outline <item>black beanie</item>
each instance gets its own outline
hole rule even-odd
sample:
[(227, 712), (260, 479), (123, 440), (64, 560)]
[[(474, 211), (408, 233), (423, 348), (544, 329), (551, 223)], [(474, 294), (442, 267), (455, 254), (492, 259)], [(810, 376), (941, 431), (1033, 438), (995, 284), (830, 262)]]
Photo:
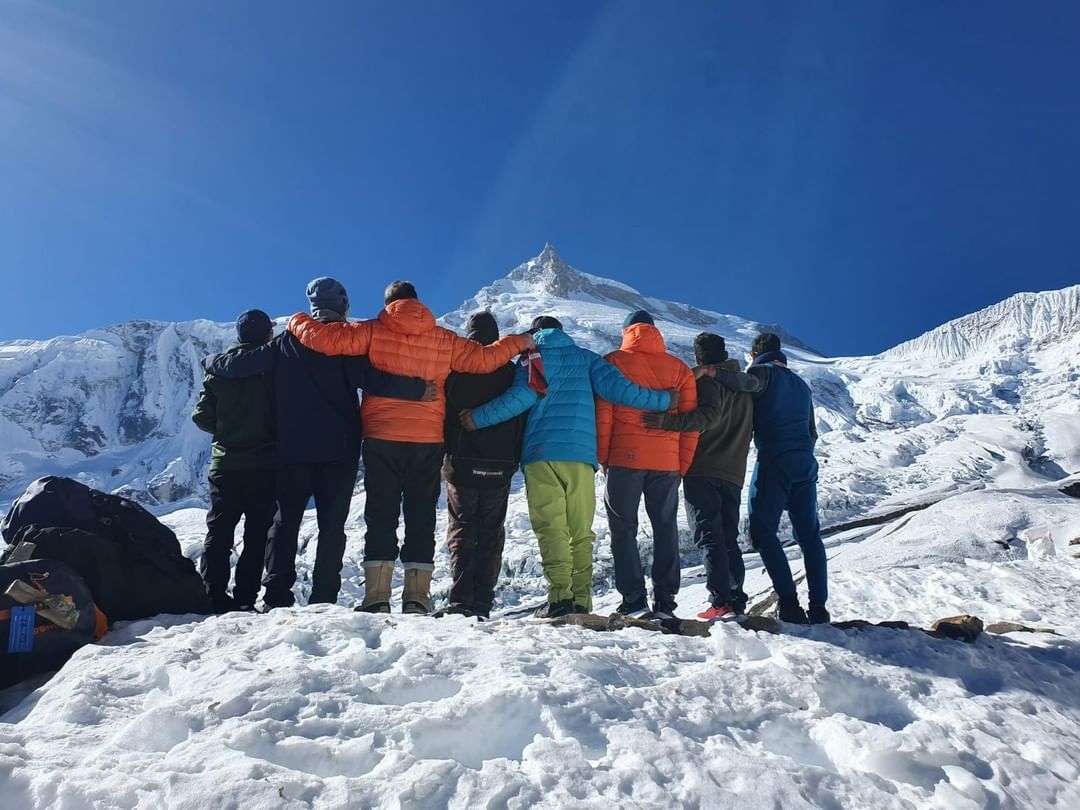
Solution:
[(560, 321), (552, 316), (544, 315), (535, 318), (532, 322), (529, 330), (533, 332), (545, 329), (562, 329), (563, 327)]
[(342, 284), (332, 277), (321, 277), (310, 281), (306, 289), (306, 295), (310, 303), (312, 310), (326, 309), (343, 316), (348, 312), (349, 300), (345, 289)]
[(726, 348), (725, 339), (721, 336), (716, 334), (702, 332), (695, 337), (693, 345), (696, 359), (701, 363), (707, 365), (717, 364), (725, 362), (729, 358)]
[(495, 317), (488, 311), (482, 311), (471, 314), (466, 323), (466, 338), (484, 345), (489, 345), (499, 340), (499, 329)]
[(273, 330), (273, 324), (269, 316), (261, 310), (253, 309), (244, 312), (237, 318), (236, 325), (237, 337), (241, 343), (262, 343)]
[(623, 328), (625, 329), (634, 324), (642, 324), (655, 325), (653, 317), (647, 311), (639, 309), (632, 312), (628, 315), (624, 321)]

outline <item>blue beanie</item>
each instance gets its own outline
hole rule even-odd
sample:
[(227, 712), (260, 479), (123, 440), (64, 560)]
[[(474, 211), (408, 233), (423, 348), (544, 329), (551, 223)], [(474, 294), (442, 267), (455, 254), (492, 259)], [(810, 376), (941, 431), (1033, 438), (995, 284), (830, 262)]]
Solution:
[(642, 324), (655, 325), (653, 317), (646, 311), (641, 309), (631, 312), (626, 318), (623, 325), (624, 329), (634, 324), (640, 323)]
[(348, 310), (349, 300), (345, 289), (341, 283), (330, 277), (321, 277), (310, 281), (305, 292), (312, 310), (326, 309), (344, 316)]
[(237, 337), (241, 343), (262, 343), (273, 329), (273, 324), (270, 318), (263, 310), (253, 309), (244, 312), (237, 318), (236, 325)]

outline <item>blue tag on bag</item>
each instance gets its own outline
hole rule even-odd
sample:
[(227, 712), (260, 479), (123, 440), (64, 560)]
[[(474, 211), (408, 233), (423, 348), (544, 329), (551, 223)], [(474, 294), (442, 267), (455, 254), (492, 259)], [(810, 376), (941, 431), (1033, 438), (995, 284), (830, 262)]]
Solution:
[(32, 606), (17, 606), (11, 608), (8, 645), (7, 650), (9, 654), (30, 652), (32, 650), (36, 620), (36, 608)]

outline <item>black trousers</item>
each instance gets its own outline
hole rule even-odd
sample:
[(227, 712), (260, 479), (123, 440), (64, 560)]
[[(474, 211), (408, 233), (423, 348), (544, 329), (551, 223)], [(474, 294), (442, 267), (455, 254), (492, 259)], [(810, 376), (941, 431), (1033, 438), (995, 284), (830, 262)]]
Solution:
[(448, 542), (451, 558), (452, 585), (449, 594), (450, 605), (466, 608), (485, 617), (489, 616), (494, 601), (495, 589), (501, 569), (505, 537), (505, 521), (510, 491), (509, 485), (488, 489), (455, 486), (447, 482)]
[(689, 477), (682, 482), (688, 518), (696, 546), (704, 551), (704, 564), (708, 592), (713, 605), (729, 604), (737, 610), (745, 610), (747, 599), (744, 589), (745, 568), (741, 550), (738, 543), (740, 506), (742, 487), (732, 482), (717, 478)]
[(435, 542), (436, 509), (441, 486), (442, 444), (426, 444), (369, 439), (365, 439), (363, 446), (364, 474), (366, 495), (365, 516), (367, 526), (364, 561), (394, 561), (399, 555), (397, 531), (400, 515), (404, 514), (404, 542), (400, 550), (401, 561), (423, 567), (433, 566)]
[(225, 606), (231, 570), (231, 556), (236, 528), (242, 516), (244, 520), (243, 545), (236, 567), (233, 597), (238, 605), (254, 605), (263, 571), (268, 532), (274, 520), (276, 504), (275, 472), (272, 468), (246, 470), (215, 470), (209, 474), (210, 509), (207, 515), (207, 533), (200, 565), (200, 571), (208, 594), (218, 608)]
[(340, 576), (346, 542), (345, 525), (357, 476), (358, 459), (353, 458), (331, 463), (281, 465), (278, 470), (278, 509), (268, 544), (264, 600), (268, 606), (291, 606), (295, 600), (292, 590), (296, 580), (296, 561), (299, 529), (309, 502), (314, 497), (318, 528), (318, 538), (309, 604), (336, 602), (341, 582)]
[(654, 553), (652, 569), (655, 609), (667, 612), (674, 612), (681, 579), (681, 563), (678, 544), (677, 514), (680, 477), (677, 472), (639, 470), (612, 466), (608, 469), (606, 477), (605, 505), (609, 522), (616, 586), (623, 599), (623, 605), (629, 609), (647, 606), (647, 595), (638, 545), (638, 508), (643, 495), (647, 512), (653, 529)]

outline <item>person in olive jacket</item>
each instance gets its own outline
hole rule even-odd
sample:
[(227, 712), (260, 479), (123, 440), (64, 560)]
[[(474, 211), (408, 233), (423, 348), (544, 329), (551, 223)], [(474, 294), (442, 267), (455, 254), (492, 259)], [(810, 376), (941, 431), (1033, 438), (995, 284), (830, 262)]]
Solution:
[[(452, 581), (447, 612), (488, 618), (493, 604), (505, 540), (505, 521), (512, 477), (520, 463), (524, 416), (472, 433), (464, 431), (458, 416), (461, 410), (475, 408), (499, 396), (513, 384), (516, 372), (515, 364), (509, 363), (492, 372), (486, 373), (451, 372), (444, 386), (446, 399), (445, 454), (442, 473), (446, 483), (448, 520), (448, 544), (450, 549)], [(499, 339), (498, 323), (490, 312), (483, 311), (472, 314), (466, 323), (466, 337), (483, 345), (491, 345)]]
[[(276, 458), (276, 434), (273, 374), (264, 374), (240, 380), (229, 380), (207, 373), (192, 418), (197, 427), (213, 435), (209, 483), (211, 505), (207, 515), (207, 534), (200, 563), (200, 571), (214, 612), (224, 612), (235, 607), (249, 609), (255, 604), (262, 576), (267, 538), (276, 510), (275, 468)], [(238, 344), (228, 349), (227, 354), (234, 355), (268, 342), (273, 337), (273, 324), (265, 312), (255, 309), (242, 313), (237, 320)], [(230, 561), (236, 527), (242, 516), (244, 520), (243, 548), (237, 564), (233, 594), (229, 597)]]
[[(731, 391), (706, 373), (696, 379), (698, 408), (688, 413), (647, 413), (642, 417), (645, 424), (655, 428), (701, 433), (690, 467), (683, 480), (683, 492), (695, 545), (704, 551), (704, 565), (710, 604), (697, 616), (705, 620), (724, 619), (746, 611), (747, 596), (744, 590), (745, 566), (738, 541), (741, 500), (753, 427), (753, 400), (750, 394)], [(723, 336), (701, 332), (693, 342), (698, 375), (712, 367), (739, 372), (739, 362), (729, 359)]]
[[(345, 525), (358, 472), (362, 435), (357, 389), (403, 400), (431, 400), (438, 394), (435, 385), (415, 377), (398, 376), (375, 369), (366, 357), (328, 357), (306, 348), (287, 330), (262, 346), (242, 352), (204, 357), (204, 370), (233, 380), (274, 372), (277, 422), (277, 514), (269, 536), (262, 604), (268, 608), (293, 606), (299, 531), (309, 501), (314, 498), (319, 536), (308, 604), (337, 602), (346, 540)], [(345, 288), (335, 279), (324, 277), (310, 281), (306, 291), (314, 318), (321, 322), (344, 322), (350, 306)]]

